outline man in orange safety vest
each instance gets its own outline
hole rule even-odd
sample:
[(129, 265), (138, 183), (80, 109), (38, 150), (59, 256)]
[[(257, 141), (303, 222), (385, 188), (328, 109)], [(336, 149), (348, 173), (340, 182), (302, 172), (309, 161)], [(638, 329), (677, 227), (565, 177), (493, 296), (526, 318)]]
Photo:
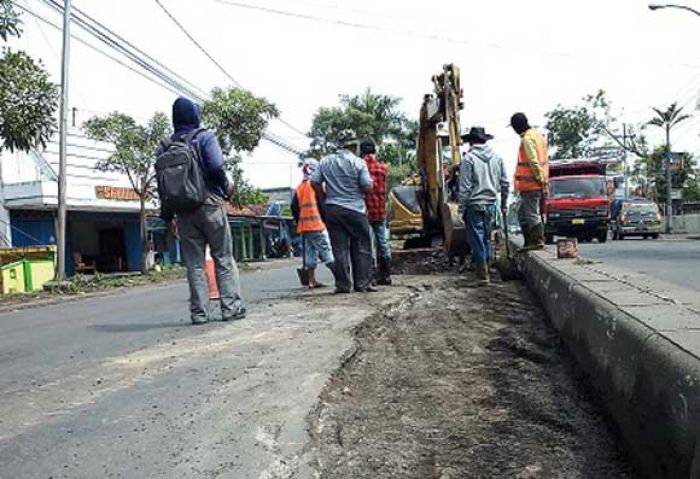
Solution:
[(544, 226), (542, 222), (541, 204), (548, 188), (549, 172), (547, 143), (543, 135), (529, 125), (527, 117), (522, 113), (515, 113), (511, 118), (510, 124), (517, 134), (521, 137), (514, 183), (515, 189), (520, 195), (520, 206), (518, 212), (518, 217), (522, 232), (525, 240), (523, 250), (543, 249), (545, 241)]
[(303, 264), (308, 273), (308, 288), (316, 288), (325, 286), (316, 280), (315, 273), (317, 262), (317, 256), (334, 274), (334, 258), (330, 243), (329, 236), (321, 214), (322, 209), (310, 180), (312, 174), (319, 165), (318, 160), (308, 159), (302, 167), (303, 181), (297, 188), (292, 200), (291, 209), (297, 225), (296, 232), (302, 235), (305, 243)]

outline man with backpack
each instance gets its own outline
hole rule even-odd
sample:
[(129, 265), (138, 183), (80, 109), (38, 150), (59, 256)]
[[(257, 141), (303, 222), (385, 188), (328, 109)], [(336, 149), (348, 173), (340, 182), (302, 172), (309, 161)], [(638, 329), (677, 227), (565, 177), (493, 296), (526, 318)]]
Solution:
[(216, 280), (220, 294), (223, 321), (242, 319), (247, 314), (241, 296), (239, 274), (233, 255), (232, 237), (225, 205), (232, 195), (233, 187), (225, 172), (223, 153), (214, 132), (200, 127), (200, 110), (197, 104), (182, 96), (173, 103), (172, 114), (174, 132), (169, 140), (164, 141), (157, 153), (156, 174), (161, 205), (161, 218), (171, 222), (176, 215), (181, 242), (182, 255), (187, 269), (187, 275), (190, 291), (190, 312), (193, 325), (209, 322), (209, 299), (207, 277), (205, 267), (205, 247), (209, 245), (215, 266)]

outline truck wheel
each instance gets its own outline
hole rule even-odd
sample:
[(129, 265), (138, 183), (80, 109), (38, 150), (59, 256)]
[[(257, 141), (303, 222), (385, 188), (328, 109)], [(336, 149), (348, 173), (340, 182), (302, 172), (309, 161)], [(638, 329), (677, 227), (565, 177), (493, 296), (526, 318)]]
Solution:
[(622, 233), (618, 233), (618, 240), (622, 240), (624, 239), (624, 235)]
[(607, 240), (608, 234), (607, 236), (607, 231), (603, 232), (601, 232), (597, 237), (599, 243), (605, 243)]
[(659, 238), (659, 234), (658, 233), (656, 234), (652, 234), (651, 237), (653, 239), (657, 239)]
[(545, 243), (548, 245), (550, 245), (554, 243), (554, 237), (552, 234), (549, 234), (545, 235)]

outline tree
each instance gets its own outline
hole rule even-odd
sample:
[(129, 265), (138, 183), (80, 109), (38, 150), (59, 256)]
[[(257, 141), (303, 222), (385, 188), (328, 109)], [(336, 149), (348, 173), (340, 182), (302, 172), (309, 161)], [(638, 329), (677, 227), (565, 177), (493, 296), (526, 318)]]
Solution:
[(211, 99), (204, 102), (202, 106), (202, 120), (205, 125), (215, 129), (217, 137), (226, 158), (226, 168), (232, 178), (234, 188), (232, 202), (238, 208), (251, 204), (259, 204), (267, 201), (267, 197), (257, 188), (251, 185), (244, 177), (240, 165), (242, 152), (252, 152), (257, 147), (270, 120), (279, 116), (279, 112), (276, 106), (264, 98), (256, 97), (249, 91), (233, 87), (225, 89), (214, 88)]
[(398, 138), (402, 133), (406, 119), (404, 114), (398, 109), (401, 99), (397, 97), (373, 93), (369, 87), (362, 94), (353, 96), (341, 95), (341, 103), (345, 108), (345, 113), (350, 121), (351, 127), (358, 138), (372, 138), (380, 147), (386, 138)]
[(390, 165), (388, 184), (389, 190), (401, 183), (406, 177), (416, 173), (415, 152), (418, 133), (418, 122), (408, 119), (399, 109), (401, 98), (375, 93), (369, 88), (359, 95), (340, 95), (340, 106), (320, 107), (313, 118), (309, 136), (314, 138), (308, 151), (303, 154), (302, 158), (310, 157), (319, 158), (331, 151), (344, 140), (352, 138), (360, 139), (369, 138), (375, 142), (378, 148), (377, 156), (379, 160)]
[(225, 159), (225, 166), (230, 175), (233, 186), (233, 193), (231, 198), (231, 202), (235, 207), (240, 208), (248, 205), (268, 203), (269, 197), (263, 193), (260, 189), (253, 186), (244, 178), (242, 169), (240, 165), (241, 161), (240, 155), (232, 155)]
[[(636, 162), (632, 171), (632, 176), (640, 188), (641, 195), (665, 204), (667, 200), (667, 181), (665, 164), (667, 148), (665, 144), (655, 148), (653, 152), (641, 158)], [(672, 186), (682, 189), (682, 197), (683, 201), (691, 202), (700, 200), (700, 184), (696, 169), (696, 162), (689, 153), (681, 153), (679, 157), (680, 164), (678, 169), (672, 170)]]
[[(54, 115), (58, 105), (58, 86), (50, 81), (50, 77), (40, 62), (36, 62), (23, 51), (14, 51), (4, 47), (0, 59), (0, 137), (2, 141), (0, 149), (27, 151), (34, 147), (40, 146), (44, 147), (56, 129), (56, 121)], [(21, 19), (10, 0), (0, 0), (0, 37), (6, 42), (10, 36), (21, 36)]]
[(205, 125), (214, 128), (223, 151), (226, 156), (233, 151), (238, 153), (252, 151), (257, 147), (270, 120), (279, 116), (279, 111), (275, 105), (263, 98), (256, 97), (249, 91), (233, 87), (225, 89), (217, 88), (212, 90), (211, 99), (204, 102), (202, 106), (202, 121)]
[(669, 159), (665, 162), (666, 170), (666, 192), (665, 199), (667, 215), (666, 226), (667, 233), (671, 233), (672, 198), (669, 198), (672, 188), (673, 182), (670, 161), (671, 148), (670, 137), (670, 133), (673, 127), (686, 120), (691, 116), (682, 113), (682, 108), (678, 108), (677, 103), (673, 102), (665, 111), (657, 108), (652, 108), (657, 115), (646, 123), (664, 129), (666, 139), (665, 152)]
[(15, 8), (14, 3), (10, 0), (0, 0), (0, 37), (3, 41), (7, 41), (10, 36), (14, 36), (18, 37), (22, 34), (21, 25), (22, 23), (19, 14)]
[(142, 272), (146, 272), (146, 261), (148, 250), (146, 216), (146, 203), (154, 197), (155, 181), (154, 165), (155, 161), (155, 153), (161, 140), (167, 137), (170, 133), (170, 121), (164, 113), (155, 113), (146, 125), (140, 125), (131, 117), (123, 113), (115, 112), (103, 117), (96, 116), (88, 120), (83, 124), (83, 128), (89, 138), (110, 143), (114, 146), (115, 152), (105, 159), (100, 161), (96, 165), (96, 170), (121, 173), (127, 177), (132, 189), (140, 199), (140, 236), (142, 249), (141, 266)]
[(642, 157), (648, 153), (644, 136), (632, 125), (624, 124), (627, 131), (626, 137), (615, 133), (615, 130), (622, 130), (618, 120), (611, 112), (612, 107), (603, 90), (593, 93), (582, 98), (582, 104), (572, 107), (566, 107), (559, 105), (545, 114), (547, 120), (548, 140), (551, 150), (552, 159), (578, 158), (597, 155), (601, 150), (613, 148), (621, 149)]
[(359, 95), (340, 95), (340, 106), (328, 107), (320, 107), (313, 118), (309, 136), (314, 138), (310, 151), (306, 156), (320, 156), (326, 153), (340, 142), (351, 137), (358, 138), (370, 138), (380, 147), (387, 139), (403, 140), (407, 122), (405, 115), (399, 109), (401, 99), (393, 96), (373, 93), (369, 88)]

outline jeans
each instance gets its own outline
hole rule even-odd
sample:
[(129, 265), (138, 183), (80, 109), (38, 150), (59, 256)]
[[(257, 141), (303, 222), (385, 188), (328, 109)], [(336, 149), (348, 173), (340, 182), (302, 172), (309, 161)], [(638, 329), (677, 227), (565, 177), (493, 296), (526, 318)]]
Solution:
[(334, 258), (333, 253), (331, 250), (330, 241), (327, 230), (316, 232), (307, 232), (303, 233), (303, 239), (305, 242), (305, 250), (304, 265), (306, 269), (316, 269), (317, 257), (319, 257), (324, 264), (328, 265), (334, 263)]
[[(372, 257), (370, 237), (370, 226), (366, 215), (352, 210), (334, 205), (326, 205), (326, 224), (330, 236), (333, 253), (335, 260), (335, 270), (336, 288), (340, 291), (349, 292), (353, 286), (356, 291), (362, 291), (372, 284)], [(351, 284), (350, 275), (351, 265), (353, 279)]]
[(372, 245), (373, 248), (372, 257), (375, 258), (390, 260), (391, 256), (391, 252), (389, 243), (388, 232), (385, 221), (371, 221), (370, 224), (372, 232), (372, 236), (373, 240)]
[(243, 306), (243, 301), (241, 297), (239, 273), (233, 254), (232, 236), (225, 208), (221, 205), (208, 202), (193, 212), (178, 216), (178, 225), (181, 238), (181, 250), (186, 267), (190, 293), (190, 312), (192, 321), (209, 320), (209, 302), (208, 285), (205, 267), (205, 245), (209, 245), (215, 268), (217, 284), (221, 298), (221, 310), (224, 319), (230, 319), (238, 313)]
[(474, 264), (479, 264), (487, 262), (491, 255), (491, 235), (494, 210), (494, 206), (468, 206), (464, 219), (466, 227), (467, 241), (471, 249), (471, 259)]
[(520, 192), (520, 205), (518, 209), (518, 220), (522, 230), (524, 232), (541, 223), (541, 217), (540, 210), (541, 206), (542, 192), (538, 190), (534, 191), (524, 192)]

